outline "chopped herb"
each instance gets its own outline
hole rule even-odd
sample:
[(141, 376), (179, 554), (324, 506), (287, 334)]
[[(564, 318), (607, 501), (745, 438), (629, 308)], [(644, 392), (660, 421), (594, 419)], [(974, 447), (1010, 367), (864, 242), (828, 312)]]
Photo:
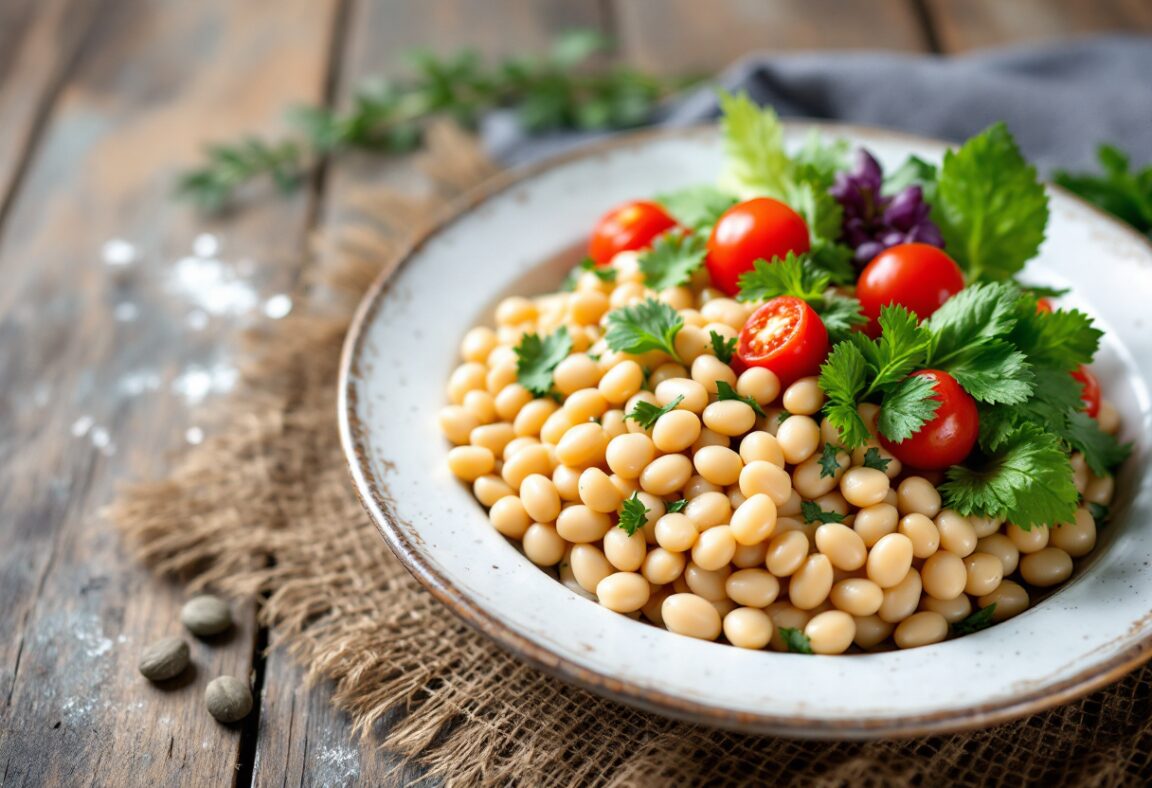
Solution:
[(650, 250), (640, 254), (638, 259), (639, 267), (644, 276), (648, 288), (658, 291), (688, 283), (694, 271), (701, 267), (707, 253), (705, 236), (698, 234), (665, 233), (656, 239)]
[(778, 627), (778, 631), (790, 653), (808, 654), (809, 655), (814, 654), (809, 638), (799, 629), (786, 627)]
[(871, 468), (886, 472), (892, 460), (881, 457), (878, 447), (869, 447), (865, 453), (863, 460), (864, 467)]
[(1036, 298), (1059, 298), (1070, 293), (1070, 288), (1058, 288), (1047, 286), (1021, 284), (1022, 289)]
[(789, 252), (785, 258), (776, 258), (770, 262), (760, 258), (754, 261), (753, 269), (740, 275), (737, 299), (742, 302), (763, 301), (785, 295), (794, 296), (812, 304), (821, 303), (829, 283), (829, 277), (816, 271), (804, 258)]
[(1055, 172), (1054, 181), (1105, 211), (1116, 216), (1152, 239), (1152, 163), (1139, 170), (1131, 169), (1129, 157), (1120, 149), (1111, 145), (1101, 145), (1096, 153), (1103, 171), (1103, 175), (1075, 174), (1062, 171)]
[(590, 258), (585, 258), (581, 263), (570, 271), (562, 284), (561, 289), (567, 292), (575, 291), (580, 274), (591, 271), (601, 282), (615, 282), (617, 275), (617, 270), (610, 266), (599, 266)]
[(1121, 444), (1115, 436), (1107, 434), (1100, 429), (1097, 420), (1082, 412), (1077, 411), (1069, 415), (1063, 428), (1057, 430), (1063, 439), (1074, 449), (1083, 453), (1086, 462), (1094, 475), (1105, 476), (1128, 457), (1132, 449), (1132, 444)]
[(735, 352), (737, 343), (737, 338), (726, 338), (714, 331), (709, 332), (712, 348), (717, 358), (726, 364), (730, 363)]
[(631, 496), (623, 502), (619, 514), (618, 527), (626, 531), (630, 537), (646, 525), (648, 510), (636, 491)]
[(676, 309), (665, 303), (650, 298), (638, 304), (617, 309), (608, 314), (605, 341), (613, 351), (638, 354), (653, 350), (662, 350), (676, 360), (681, 360), (674, 347), (676, 336), (684, 324), (683, 318)]
[(844, 450), (827, 441), (823, 448), (822, 453), (818, 461), (821, 467), (820, 478), (829, 478), (833, 477), (841, 470), (840, 457)]
[(676, 501), (669, 503), (666, 510), (667, 513), (677, 513), (681, 512), (686, 508), (688, 501), (682, 498)]
[(682, 394), (662, 407), (642, 400), (638, 400), (632, 411), (625, 415), (625, 420), (630, 419), (635, 420), (643, 429), (651, 429), (661, 416), (675, 409), (684, 398)]
[(822, 524), (835, 523), (842, 523), (846, 516), (834, 511), (826, 511), (821, 509), (820, 505), (812, 501), (804, 501), (801, 503), (802, 515), (804, 518), (804, 522), (817, 522)]
[(726, 210), (737, 202), (737, 198), (711, 186), (696, 186), (658, 196), (655, 200), (682, 226), (690, 228), (706, 237), (704, 230), (711, 227)]
[(551, 392), (553, 384), (552, 374), (557, 365), (567, 357), (572, 349), (572, 342), (566, 327), (561, 327), (556, 332), (543, 338), (535, 333), (525, 334), (515, 349), (517, 357), (517, 378), (519, 383), (538, 397), (546, 396)]
[(759, 416), (766, 416), (765, 412), (756, 400), (750, 396), (740, 396), (726, 381), (718, 380), (716, 382), (718, 401), (735, 400), (743, 402), (751, 407)]
[(777, 416), (777, 423), (782, 424), (789, 418), (793, 415), (786, 410), (782, 410)]
[(1108, 521), (1111, 515), (1110, 507), (1094, 502), (1089, 502), (1087, 506), (1097, 525), (1100, 525)]
[(996, 603), (993, 603), (973, 613), (964, 619), (951, 625), (951, 633), (957, 636), (970, 634), (984, 629), (990, 626), (993, 622), (993, 617), (996, 607)]

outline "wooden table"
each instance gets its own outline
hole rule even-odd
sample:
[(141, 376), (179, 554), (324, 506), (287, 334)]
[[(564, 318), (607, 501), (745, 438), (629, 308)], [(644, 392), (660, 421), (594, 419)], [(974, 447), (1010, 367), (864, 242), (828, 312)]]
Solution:
[[(594, 27), (616, 38), (620, 57), (639, 67), (669, 73), (715, 69), (752, 49), (881, 47), (907, 51), (956, 52), (982, 46), (1105, 30), (1152, 31), (1152, 6), (1144, 0), (763, 0), (242, 0), (4, 0), (0, 11), (0, 504), (0, 785), (53, 783), (144, 784), (337, 784), (381, 781), (392, 760), (371, 741), (355, 741), (346, 719), (328, 705), (328, 687), (302, 688), (302, 671), (279, 650), (263, 656), (267, 638), (247, 606), (231, 639), (211, 649), (196, 645), (200, 671), (182, 691), (159, 692), (135, 673), (139, 651), (149, 640), (176, 630), (181, 591), (135, 566), (98, 512), (122, 480), (161, 475), (173, 451), (204, 434), (193, 406), (232, 385), (229, 358), (247, 315), (262, 308), (277, 315), (302, 268), (308, 236), (340, 226), (353, 188), (375, 182), (413, 182), (415, 174), (407, 161), (335, 163), (307, 189), (288, 199), (260, 199), (229, 219), (206, 221), (169, 199), (174, 173), (194, 161), (203, 142), (252, 131), (279, 132), (283, 108), (294, 103), (340, 103), (366, 75), (403, 74), (402, 52), (418, 44), (445, 53), (467, 44), (489, 55), (541, 50), (559, 29)], [(207, 716), (199, 700), (205, 683), (216, 674), (255, 676), (258, 708), (242, 726), (224, 728)], [(200, 304), (191, 283), (205, 277), (226, 293), (225, 306)], [(204, 267), (195, 261), (220, 258), (228, 265)]]

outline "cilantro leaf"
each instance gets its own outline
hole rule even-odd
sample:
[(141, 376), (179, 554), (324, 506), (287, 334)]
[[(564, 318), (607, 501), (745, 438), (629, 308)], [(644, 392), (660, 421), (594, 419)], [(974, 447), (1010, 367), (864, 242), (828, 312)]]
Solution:
[(571, 292), (575, 290), (580, 275), (585, 272), (590, 272), (594, 274), (603, 282), (615, 282), (618, 271), (610, 266), (599, 266), (590, 258), (585, 258), (581, 263), (570, 271), (561, 285), (561, 289), (567, 292)]
[(1121, 150), (1111, 145), (1101, 145), (1096, 154), (1103, 170), (1103, 175), (1075, 174), (1058, 170), (1054, 175), (1055, 182), (1105, 211), (1114, 215), (1152, 238), (1152, 164), (1138, 171), (1130, 170), (1129, 157)]
[(759, 416), (766, 416), (765, 412), (758, 402), (752, 396), (740, 396), (726, 381), (716, 380), (717, 392), (717, 401), (731, 400), (735, 400), (743, 402), (751, 407)]
[(721, 187), (743, 197), (762, 195), (784, 197), (791, 174), (791, 163), (784, 149), (782, 127), (774, 110), (770, 107), (759, 107), (743, 92), (736, 94), (720, 91), (719, 102), (723, 118), (721, 123), (727, 166), (721, 177)]
[(946, 152), (939, 175), (932, 216), (940, 228), (950, 254), (967, 272), (970, 281), (1008, 279), (1021, 270), (1026, 262), (1035, 256), (1044, 238), (1049, 213), (1047, 196), (1034, 168), (1025, 161), (1007, 127), (1002, 122), (969, 139), (959, 150)]
[(867, 318), (863, 315), (861, 303), (854, 297), (842, 296), (829, 293), (824, 296), (823, 303), (815, 308), (829, 335), (830, 344), (835, 344), (848, 338), (854, 329), (867, 323)]
[(824, 293), (829, 283), (829, 277), (819, 273), (801, 257), (789, 252), (784, 259), (776, 258), (771, 262), (760, 259), (754, 261), (752, 270), (741, 274), (738, 279), (739, 289), (737, 299), (743, 302), (762, 301), (785, 295), (797, 297), (808, 302), (822, 302)]
[(652, 350), (662, 350), (679, 361), (674, 344), (676, 335), (684, 325), (683, 317), (668, 304), (650, 298), (638, 304), (617, 309), (608, 314), (605, 341), (612, 350), (634, 354), (643, 353)]
[(842, 523), (846, 516), (834, 511), (826, 511), (821, 509), (820, 505), (812, 501), (803, 501), (801, 504), (802, 515), (805, 522), (817, 522), (822, 524), (833, 523)]
[(706, 238), (699, 234), (682, 235), (675, 233), (665, 233), (656, 239), (650, 250), (641, 254), (638, 259), (639, 267), (644, 276), (647, 287), (657, 291), (687, 283), (693, 272), (703, 264), (706, 254)]
[(855, 283), (857, 276), (857, 269), (853, 266), (854, 253), (852, 248), (840, 243), (825, 238), (813, 238), (808, 259), (814, 270), (829, 277), (832, 284), (841, 285), (850, 285)]
[(552, 373), (556, 366), (568, 356), (572, 349), (572, 342), (566, 327), (561, 326), (556, 332), (543, 338), (535, 333), (525, 334), (515, 349), (517, 357), (517, 381), (537, 397), (548, 395), (553, 385)]
[(1002, 340), (994, 340), (974, 346), (966, 352), (954, 357), (948, 364), (941, 366), (959, 382), (966, 392), (979, 402), (1013, 404), (1023, 403), (1030, 397), (1034, 389), (1033, 382), (1034, 378), (1026, 357), (1011, 344)]
[(976, 344), (1005, 336), (1015, 327), (1017, 320), (1017, 303), (1021, 292), (1013, 283), (976, 283), (962, 290), (947, 300), (926, 322), (924, 328), (933, 336), (928, 362), (937, 365), (946, 365), (951, 358), (968, 351)]
[(993, 603), (973, 613), (964, 619), (951, 625), (951, 633), (956, 636), (965, 635), (973, 633), (989, 627), (993, 623), (993, 617), (996, 607), (996, 603)]
[(710, 331), (710, 343), (717, 358), (726, 364), (730, 363), (735, 352), (737, 343), (737, 337), (726, 338), (714, 331)]
[(851, 145), (848, 141), (840, 138), (826, 140), (820, 132), (814, 129), (806, 136), (801, 148), (792, 156), (796, 179), (809, 182), (824, 190), (832, 185), (837, 172), (848, 169)]
[(929, 333), (920, 327), (917, 316), (902, 306), (893, 304), (882, 307), (879, 319), (881, 334), (878, 342), (870, 343), (863, 336), (857, 335), (853, 337), (855, 344), (863, 348), (868, 345), (872, 348), (869, 360), (875, 368), (875, 374), (868, 393), (882, 391), (903, 380), (910, 373), (923, 364), (931, 337)]
[(626, 531), (629, 536), (633, 536), (637, 531), (645, 526), (647, 521), (647, 515), (650, 511), (638, 497), (638, 493), (634, 492), (631, 497), (623, 501), (619, 514), (618, 527)]
[(843, 217), (843, 209), (838, 201), (824, 188), (809, 182), (789, 183), (786, 190), (786, 203), (803, 217), (812, 237), (833, 240), (840, 236)]
[(864, 467), (871, 468), (886, 472), (892, 460), (881, 457), (878, 447), (869, 447), (865, 453), (862, 463)]
[(1103, 332), (1094, 326), (1092, 318), (1077, 310), (1057, 310), (1050, 312), (1038, 312), (1035, 307), (1035, 299), (1026, 295), (1018, 301), (1016, 322), (1009, 339), (1036, 365), (1045, 365), (1063, 370), (1072, 371), (1091, 361), (1099, 345)]
[(810, 655), (814, 654), (809, 638), (799, 629), (786, 627), (778, 627), (778, 631), (786, 646), (789, 653), (807, 654)]
[(977, 514), (1006, 518), (1026, 530), (1032, 526), (1072, 521), (1079, 496), (1076, 489), (1068, 454), (1058, 437), (1037, 424), (1026, 423), (1020, 425), (1007, 435), (998, 451), (972, 467), (952, 466), (947, 472), (948, 481), (940, 487), (946, 505), (965, 515)]
[(842, 467), (841, 460), (847, 456), (842, 448), (835, 445), (827, 441), (824, 446), (818, 462), (821, 467), (820, 478), (827, 478), (835, 477)]
[(1131, 444), (1120, 444), (1115, 437), (1104, 432), (1100, 429), (1097, 421), (1083, 412), (1078, 411), (1069, 415), (1063, 428), (1058, 430), (1062, 438), (1074, 449), (1083, 453), (1086, 462), (1094, 475), (1105, 476), (1128, 457), (1132, 448)]
[(682, 498), (669, 504), (666, 509), (666, 513), (677, 513), (681, 512), (686, 508), (688, 501)]
[(932, 379), (922, 376), (911, 376), (905, 378), (886, 393), (880, 409), (877, 424), (879, 431), (889, 440), (899, 443), (908, 439), (932, 419), (940, 405)]
[(857, 402), (862, 396), (867, 385), (867, 362), (859, 346), (852, 342), (843, 342), (834, 346), (821, 368), (819, 384), (826, 396), (825, 416), (838, 431), (846, 448), (853, 449), (868, 442), (872, 437), (869, 428), (857, 411)]
[(680, 225), (699, 231), (714, 225), (721, 214), (738, 201), (736, 197), (711, 186), (695, 186), (658, 196), (656, 200)]
[(662, 407), (642, 400), (638, 400), (632, 411), (625, 415), (625, 420), (630, 419), (635, 420), (643, 429), (650, 429), (661, 416), (675, 409), (684, 398), (682, 394)]

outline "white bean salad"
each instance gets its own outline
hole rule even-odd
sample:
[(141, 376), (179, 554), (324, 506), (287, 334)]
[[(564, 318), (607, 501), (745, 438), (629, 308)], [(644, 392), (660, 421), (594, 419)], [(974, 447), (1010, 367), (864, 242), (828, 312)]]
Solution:
[[(776, 166), (790, 173), (779, 190), (746, 174), (723, 188), (704, 187), (622, 206), (605, 215), (593, 233), (588, 256), (557, 293), (506, 298), (496, 306), (494, 327), (476, 326), (464, 336), (439, 419), (452, 474), (470, 485), (493, 527), (572, 590), (618, 612), (684, 635), (746, 648), (824, 654), (925, 646), (1014, 617), (1073, 574), (1075, 561), (1091, 553), (1114, 494), (1113, 470), (1125, 457), (1119, 414), (1087, 367), (1101, 335), (1084, 313), (1055, 307), (1058, 294), (1017, 284), (995, 268), (1011, 252), (1027, 261), (1036, 251), (961, 242), (976, 220), (952, 203), (955, 178), (974, 177), (989, 144), (1003, 147), (995, 179), (1033, 177), (1000, 125), (962, 147), (937, 171), (885, 178), (865, 151), (850, 170), (837, 143), (823, 143), (825, 170), (781, 148)], [(739, 97), (725, 97), (725, 134), (737, 164), (745, 115), (770, 128), (776, 117)], [(1030, 230), (1026, 216), (1010, 226), (1016, 240)], [(933, 192), (946, 210), (937, 212), (924, 196)], [(812, 202), (836, 218), (813, 215)], [(957, 159), (974, 172), (953, 173)]]

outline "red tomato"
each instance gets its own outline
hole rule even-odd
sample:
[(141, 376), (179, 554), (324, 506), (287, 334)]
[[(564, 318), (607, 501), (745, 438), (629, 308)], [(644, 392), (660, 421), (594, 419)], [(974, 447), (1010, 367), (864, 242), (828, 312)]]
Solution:
[(738, 279), (740, 274), (752, 270), (756, 259), (770, 260), (785, 257), (789, 251), (800, 255), (810, 250), (810, 238), (808, 228), (803, 218), (786, 204), (770, 198), (756, 198), (734, 205), (723, 213), (716, 223), (707, 244), (708, 253), (707, 266), (714, 286), (732, 297), (739, 291)]
[(960, 268), (950, 257), (937, 247), (921, 243), (908, 243), (890, 247), (872, 259), (864, 269), (857, 282), (856, 296), (860, 300), (863, 314), (870, 319), (865, 331), (875, 338), (879, 332), (878, 319), (883, 305), (900, 304), (913, 312), (922, 320), (927, 318), (951, 297), (964, 288), (964, 280)]
[(1047, 298), (1038, 298), (1036, 304), (1037, 313), (1050, 313), (1054, 311), (1053, 303)]
[(599, 266), (607, 265), (618, 252), (649, 247), (655, 237), (678, 225), (658, 204), (646, 201), (633, 201), (617, 207), (602, 217), (593, 232), (589, 245), (589, 255)]
[(758, 308), (746, 322), (739, 336), (735, 361), (743, 367), (763, 367), (777, 375), (782, 385), (787, 386), (798, 378), (817, 374), (827, 354), (829, 345), (827, 332), (820, 318), (810, 306), (802, 300), (791, 296), (782, 296), (770, 300)]
[(978, 438), (979, 418), (975, 402), (951, 375), (939, 370), (923, 370), (911, 374), (929, 378), (934, 382), (935, 398), (940, 404), (933, 418), (911, 437), (899, 443), (893, 442), (880, 435), (880, 443), (902, 463), (914, 468), (929, 470), (943, 469), (962, 462), (971, 452)]
[(1082, 366), (1078, 371), (1072, 373), (1072, 377), (1082, 384), (1082, 397), (1085, 412), (1091, 417), (1096, 418), (1099, 412), (1101, 401), (1101, 389), (1097, 379), (1086, 367)]

